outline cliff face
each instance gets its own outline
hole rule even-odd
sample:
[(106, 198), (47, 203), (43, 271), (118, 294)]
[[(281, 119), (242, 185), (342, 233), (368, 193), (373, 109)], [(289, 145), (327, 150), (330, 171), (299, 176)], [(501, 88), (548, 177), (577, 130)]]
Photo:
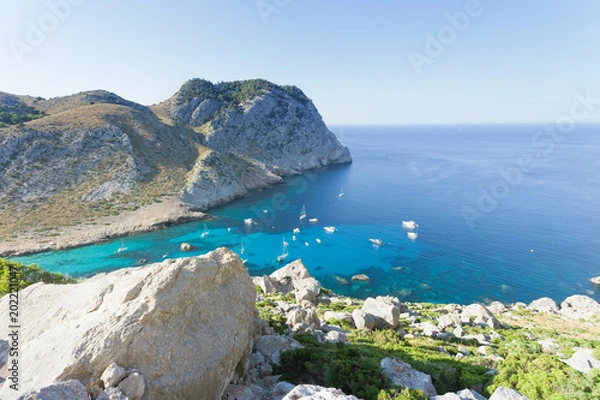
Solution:
[(296, 87), (280, 86), (261, 80), (230, 82), (215, 84), (199, 79), (188, 81), (171, 99), (150, 108), (132, 102), (106, 91), (85, 92), (65, 97), (46, 99), (0, 93), (0, 156), (0, 241), (34, 227), (39, 231), (50, 230), (57, 226), (92, 224), (99, 218), (117, 214), (147, 206), (165, 196), (176, 197), (191, 209), (204, 210), (244, 195), (251, 191), (280, 182), (284, 176), (331, 164), (352, 162), (350, 153), (327, 128), (313, 103)]

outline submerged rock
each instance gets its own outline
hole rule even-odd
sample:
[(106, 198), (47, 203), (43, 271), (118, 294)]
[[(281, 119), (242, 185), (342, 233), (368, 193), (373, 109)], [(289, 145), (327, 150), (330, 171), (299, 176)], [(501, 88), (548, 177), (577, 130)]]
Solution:
[[(101, 274), (77, 284), (69, 285), (36, 284), (25, 289), (19, 294), (28, 301), (22, 302), (22, 324), (28, 328), (21, 331), (21, 393), (51, 385), (58, 381), (77, 379), (85, 384), (98, 380), (107, 367), (114, 363), (140, 372), (127, 377), (133, 382), (120, 382), (121, 389), (137, 399), (144, 381), (144, 397), (179, 399), (194, 398), (200, 393), (209, 398), (218, 398), (234, 375), (236, 368), (250, 354), (254, 332), (255, 288), (241, 260), (231, 251), (221, 248), (202, 256), (171, 260), (143, 267), (124, 269), (107, 274)], [(9, 400), (19, 396), (5, 384), (0, 390), (0, 399)], [(8, 295), (0, 299), (0, 319), (8, 320)]]

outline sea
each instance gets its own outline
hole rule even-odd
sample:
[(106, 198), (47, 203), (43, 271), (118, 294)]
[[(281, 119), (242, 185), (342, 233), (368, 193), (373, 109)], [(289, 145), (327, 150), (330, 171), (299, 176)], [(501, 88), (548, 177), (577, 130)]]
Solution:
[[(475, 302), (527, 302), (546, 296), (560, 302), (572, 294), (585, 294), (600, 302), (600, 289), (588, 280), (600, 273), (600, 125), (580, 124), (570, 127), (536, 124), (516, 125), (329, 126), (343, 144), (349, 147), (354, 160), (352, 164), (331, 166), (286, 179), (284, 183), (209, 211), (212, 218), (69, 250), (42, 253), (13, 259), (26, 263), (35, 263), (48, 270), (81, 278), (122, 268), (137, 267), (143, 258), (149, 263), (200, 254), (224, 245), (240, 255), (251, 275), (264, 275), (300, 258), (314, 277), (334, 292), (358, 298), (381, 295), (397, 296), (401, 301), (469, 304)], [(182, 241), (194, 245), (192, 252), (180, 251)], [(414, 221), (419, 226), (412, 231), (401, 222)], [(370, 280), (352, 280), (357, 274), (366, 274)], [(304, 206), (307, 218), (299, 219)]]

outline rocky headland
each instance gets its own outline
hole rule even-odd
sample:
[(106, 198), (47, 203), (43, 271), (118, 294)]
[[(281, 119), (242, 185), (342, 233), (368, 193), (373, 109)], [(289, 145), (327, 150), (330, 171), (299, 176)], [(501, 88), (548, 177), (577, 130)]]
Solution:
[(130, 233), (151, 230), (165, 225), (203, 217), (202, 212), (262, 188), (283, 182), (284, 177), (333, 164), (352, 162), (350, 153), (327, 128), (312, 101), (296, 86), (281, 86), (262, 80), (213, 83), (200, 79), (192, 79), (184, 84), (178, 92), (162, 103), (148, 107), (124, 99), (112, 93), (100, 90), (49, 99), (0, 93), (0, 136), (0, 255), (10, 255), (77, 246)]
[[(594, 399), (600, 394), (600, 305), (588, 296), (573, 295), (559, 304), (548, 298), (509, 305), (500, 303), (463, 305), (451, 304), (404, 303), (389, 295), (361, 300), (340, 296), (322, 287), (299, 259), (268, 275), (251, 278), (238, 256), (223, 247), (203, 256), (169, 260), (162, 263), (101, 274), (72, 285), (33, 284), (20, 292), (22, 312), (19, 362), (20, 372), (19, 392), (11, 390), (10, 351), (12, 341), (5, 327), (0, 339), (0, 399), (215, 399), (219, 400), (282, 399), (488, 399)], [(0, 299), (0, 320), (8, 321), (9, 295)]]

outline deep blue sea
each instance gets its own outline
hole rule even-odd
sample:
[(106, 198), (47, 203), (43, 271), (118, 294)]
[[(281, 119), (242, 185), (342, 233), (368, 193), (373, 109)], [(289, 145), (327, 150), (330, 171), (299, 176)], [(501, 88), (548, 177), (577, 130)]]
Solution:
[[(283, 239), (289, 244), (286, 262), (301, 258), (311, 273), (326, 287), (343, 294), (362, 298), (379, 294), (391, 294), (403, 300), (451, 303), (530, 301), (545, 295), (559, 301), (572, 294), (586, 294), (600, 302), (600, 288), (589, 283), (589, 278), (600, 274), (600, 125), (579, 125), (571, 132), (544, 134), (541, 125), (438, 125), (434, 126), (334, 126), (330, 128), (352, 152), (354, 164), (331, 167), (288, 179), (285, 184), (263, 191), (211, 211), (213, 220), (189, 223), (163, 230), (66, 251), (44, 253), (15, 259), (28, 263), (36, 263), (48, 270), (80, 276), (132, 266), (142, 257), (151, 262), (207, 252), (219, 246), (227, 246), (241, 255), (252, 275), (266, 274), (285, 264), (276, 262), (283, 250)], [(400, 222), (416, 220), (418, 238), (411, 240)], [(183, 241), (198, 246), (192, 253), (183, 253), (178, 248)], [(351, 276), (366, 273), (371, 279), (367, 282), (352, 281)], [(306, 207), (307, 219), (299, 221), (302, 204)], [(368, 239), (381, 239), (385, 244), (376, 247)], [(335, 233), (326, 233), (325, 226), (335, 227)], [(246, 218), (253, 218), (254, 224), (244, 224)], [(293, 240), (293, 228), (301, 230)], [(308, 218), (319, 218), (317, 223), (309, 223)], [(127, 250), (118, 252), (123, 245)]]

